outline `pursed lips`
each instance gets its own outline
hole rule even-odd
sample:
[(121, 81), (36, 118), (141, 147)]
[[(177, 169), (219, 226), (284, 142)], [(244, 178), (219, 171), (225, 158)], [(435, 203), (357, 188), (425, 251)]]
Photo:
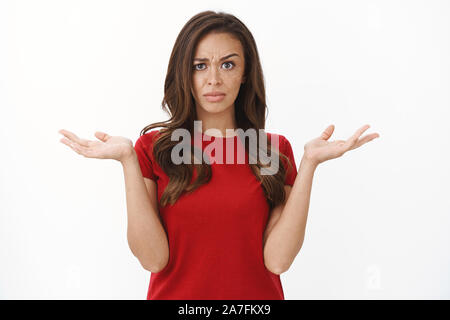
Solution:
[(206, 96), (218, 96), (225, 95), (225, 93), (219, 92), (210, 92), (203, 95)]

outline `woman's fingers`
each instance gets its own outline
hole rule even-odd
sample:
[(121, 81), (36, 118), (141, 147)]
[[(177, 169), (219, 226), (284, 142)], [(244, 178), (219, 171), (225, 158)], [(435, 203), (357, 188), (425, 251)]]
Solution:
[(60, 141), (61, 142), (66, 145), (70, 147), (72, 147), (73, 143), (68, 139), (64, 137), (65, 138), (61, 138)]
[(84, 139), (79, 138), (78, 136), (71, 132), (67, 130), (62, 129), (58, 131), (58, 132), (64, 135), (64, 138), (61, 138), (60, 141), (61, 142), (68, 146), (77, 153), (86, 157), (92, 157), (93, 151), (91, 148), (92, 144), (95, 141), (91, 141)]
[(379, 135), (378, 133), (373, 133), (371, 134), (365, 135), (365, 136), (358, 140), (358, 142), (349, 150), (357, 148), (370, 141), (380, 136)]
[(77, 142), (74, 142), (66, 138), (63, 138), (59, 140), (61, 142), (68, 146), (73, 150), (79, 154), (88, 157), (90, 154), (91, 150), (88, 148), (78, 144)]
[(357, 143), (359, 138), (359, 137), (371, 126), (367, 124), (357, 130), (346, 142), (345, 147), (349, 150), (353, 148), (356, 144)]
[(90, 143), (88, 140), (79, 138), (78, 136), (71, 132), (67, 130), (63, 129), (57, 131), (62, 134), (68, 139), (72, 141), (77, 143), (82, 146), (89, 147)]

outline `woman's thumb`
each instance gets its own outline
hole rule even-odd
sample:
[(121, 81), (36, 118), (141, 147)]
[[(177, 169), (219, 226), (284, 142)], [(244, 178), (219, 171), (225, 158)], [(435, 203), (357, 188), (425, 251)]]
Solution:
[(107, 134), (103, 132), (97, 131), (96, 133), (95, 131), (95, 136), (100, 140), (104, 142), (106, 142), (109, 138), (110, 136)]
[(334, 127), (335, 128), (333, 124), (330, 125), (325, 129), (320, 137), (320, 138), (324, 140), (328, 140), (331, 136), (334, 131)]

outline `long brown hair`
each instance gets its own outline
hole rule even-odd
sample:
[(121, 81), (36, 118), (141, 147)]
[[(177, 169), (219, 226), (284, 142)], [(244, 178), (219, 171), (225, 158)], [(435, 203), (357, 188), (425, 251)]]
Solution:
[[(233, 15), (221, 12), (205, 11), (192, 17), (183, 27), (176, 40), (170, 58), (164, 88), (164, 96), (161, 107), (171, 116), (169, 120), (151, 124), (142, 129), (140, 135), (144, 135), (148, 131), (157, 127), (163, 127), (159, 132), (159, 138), (154, 141), (153, 150), (154, 158), (162, 169), (169, 176), (169, 182), (162, 195), (160, 205), (174, 204), (179, 197), (184, 191), (191, 192), (200, 186), (210, 181), (212, 174), (211, 166), (202, 160), (202, 164), (185, 164), (175, 165), (171, 160), (171, 150), (179, 141), (171, 141), (171, 134), (175, 129), (183, 128), (194, 134), (194, 120), (198, 120), (193, 96), (192, 73), (192, 65), (197, 44), (202, 37), (210, 32), (223, 33), (228, 33), (240, 40), (245, 54), (245, 67), (244, 76), (245, 82), (242, 84), (235, 102), (235, 114), (237, 127), (244, 130), (252, 128), (257, 132), (261, 129), (265, 129), (265, 121), (267, 109), (263, 74), (256, 43), (251, 33), (243, 23)], [(286, 174), (286, 169), (282, 161), (279, 161), (279, 169), (274, 175), (261, 175), (261, 168), (269, 166), (261, 163), (256, 155), (257, 164), (249, 164), (253, 173), (260, 182), (270, 209), (285, 201), (284, 181)], [(291, 170), (292, 165), (287, 157), (280, 152), (272, 151), (285, 160)], [(267, 153), (272, 152), (270, 138), (267, 138)], [(197, 173), (196, 179), (190, 184), (195, 169)], [(259, 135), (257, 134), (257, 149), (260, 149)], [(247, 154), (249, 154), (249, 146), (244, 143)], [(191, 159), (195, 156), (192, 150)]]

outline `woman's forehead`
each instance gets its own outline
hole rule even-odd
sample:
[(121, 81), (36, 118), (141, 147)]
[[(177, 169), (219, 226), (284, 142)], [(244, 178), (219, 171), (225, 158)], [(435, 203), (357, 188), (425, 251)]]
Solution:
[(242, 46), (239, 40), (234, 38), (228, 34), (209, 34), (201, 39), (198, 44), (196, 50), (195, 54), (195, 58), (221, 59), (221, 58), (231, 54), (235, 53), (242, 57)]

